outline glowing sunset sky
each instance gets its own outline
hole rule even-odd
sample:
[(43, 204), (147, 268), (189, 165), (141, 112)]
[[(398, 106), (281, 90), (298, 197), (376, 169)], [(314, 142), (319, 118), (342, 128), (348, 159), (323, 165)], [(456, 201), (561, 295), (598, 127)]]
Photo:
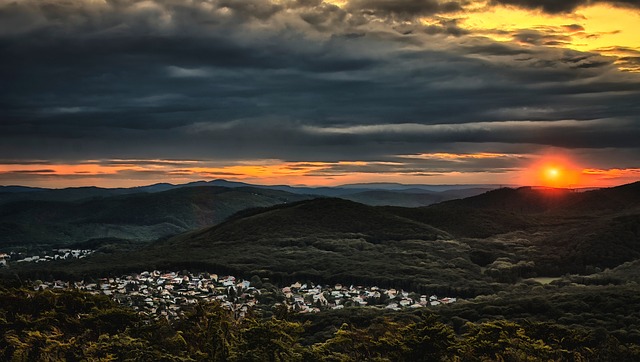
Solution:
[(615, 185), (640, 180), (640, 3), (635, 0), (493, 0), (489, 1), (381, 0), (320, 1), (316, 0), (0, 0), (0, 185), (14, 184), (53, 187), (92, 185), (118, 187), (164, 182), (178, 183), (219, 178), (265, 184), (335, 185), (359, 182), (392, 182), (438, 184), (540, 184), (563, 187)]

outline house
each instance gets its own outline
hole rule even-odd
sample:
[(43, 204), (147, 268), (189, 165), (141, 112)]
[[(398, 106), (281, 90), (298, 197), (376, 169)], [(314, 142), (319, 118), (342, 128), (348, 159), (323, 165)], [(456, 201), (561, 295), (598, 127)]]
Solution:
[(223, 286), (228, 287), (234, 286), (234, 284), (235, 280), (226, 279), (228, 280), (224, 280), (222, 284)]
[(396, 311), (401, 309), (399, 308), (397, 303), (391, 303), (389, 304), (384, 308), (392, 310)]

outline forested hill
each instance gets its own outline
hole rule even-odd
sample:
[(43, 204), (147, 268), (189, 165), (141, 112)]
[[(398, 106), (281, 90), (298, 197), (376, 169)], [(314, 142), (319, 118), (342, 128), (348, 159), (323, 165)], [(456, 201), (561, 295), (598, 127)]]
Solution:
[(503, 188), (465, 199), (445, 202), (427, 207), (413, 209), (399, 208), (386, 208), (389, 212), (439, 228), (459, 238), (476, 238), (470, 243), (482, 250), (490, 249), (495, 258), (497, 248), (506, 242), (510, 245), (508, 250), (529, 250), (523, 255), (511, 258), (515, 261), (525, 259), (534, 262), (538, 273), (543, 275), (568, 273), (582, 273), (599, 268), (609, 268), (640, 258), (640, 182), (615, 187), (584, 192), (579, 192), (563, 189), (531, 188), (508, 189)]
[(640, 182), (615, 187), (583, 192), (561, 189), (523, 187), (518, 189), (504, 188), (490, 191), (480, 195), (457, 200), (448, 201), (426, 207), (410, 209), (395, 207), (385, 208), (388, 212), (437, 227), (459, 237), (469, 237), (484, 238), (494, 235), (523, 230), (532, 230), (538, 228), (546, 228), (583, 221), (605, 222), (613, 218), (640, 214)]
[(307, 199), (309, 196), (289, 193), (282, 191), (244, 187), (236, 188), (207, 186), (201, 187), (182, 188), (156, 193), (141, 193), (97, 198), (79, 201), (45, 201), (27, 200), (0, 205), (0, 245), (17, 245), (33, 243), (61, 244), (108, 237), (136, 240), (151, 240), (218, 223), (235, 213), (243, 209), (268, 206)]
[(492, 209), (517, 213), (533, 214), (546, 212), (551, 213), (569, 212), (575, 214), (580, 213), (585, 214), (592, 213), (618, 211), (640, 208), (640, 181), (615, 187), (582, 192), (568, 189), (521, 187), (516, 189), (504, 188), (493, 190), (480, 195), (457, 200), (446, 201), (435, 206), (438, 207), (459, 207), (485, 209)]
[(371, 285), (393, 285), (416, 289), (435, 290), (452, 293), (454, 287), (467, 296), (492, 290), (484, 276), (479, 274), (479, 267), (471, 262), (468, 247), (453, 240), (449, 234), (425, 224), (389, 213), (382, 208), (364, 205), (342, 199), (324, 198), (242, 212), (220, 225), (176, 236), (147, 251), (153, 257), (167, 261), (167, 255), (171, 255), (171, 259), (219, 265), (246, 275), (258, 274), (283, 279), (295, 277), (323, 282), (347, 282)]
[(386, 212), (384, 209), (368, 206), (347, 200), (332, 198), (321, 198), (312, 200), (262, 209), (248, 210), (240, 213), (224, 223), (193, 234), (192, 239), (207, 241), (225, 241), (236, 240), (249, 241), (263, 239), (307, 237), (322, 237), (326, 238), (359, 237), (374, 243), (386, 240), (408, 240), (412, 239), (433, 240), (438, 238), (451, 239), (447, 233), (422, 223)]

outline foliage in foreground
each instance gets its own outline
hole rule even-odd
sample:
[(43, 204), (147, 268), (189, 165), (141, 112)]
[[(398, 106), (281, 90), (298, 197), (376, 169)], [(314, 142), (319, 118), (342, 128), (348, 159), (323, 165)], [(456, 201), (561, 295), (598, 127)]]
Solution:
[(304, 344), (306, 334), (313, 329), (310, 322), (303, 323), (290, 320), (284, 310), (267, 319), (252, 316), (237, 321), (231, 312), (215, 304), (199, 304), (182, 319), (173, 323), (149, 320), (102, 297), (74, 291), (54, 292), (50, 291), (38, 292), (22, 289), (0, 289), (0, 360), (15, 361), (97, 360), (102, 361), (290, 361), (474, 361), (497, 360), (511, 361), (566, 360), (574, 361), (611, 360), (640, 360), (639, 345), (623, 345), (615, 338), (602, 331), (596, 333), (572, 329), (548, 323), (519, 323), (501, 320), (466, 325), (463, 332), (456, 334), (451, 326), (438, 321), (434, 314), (421, 313), (408, 320), (396, 320), (386, 317), (373, 320), (367, 325), (351, 325), (345, 323), (324, 340), (313, 344)]

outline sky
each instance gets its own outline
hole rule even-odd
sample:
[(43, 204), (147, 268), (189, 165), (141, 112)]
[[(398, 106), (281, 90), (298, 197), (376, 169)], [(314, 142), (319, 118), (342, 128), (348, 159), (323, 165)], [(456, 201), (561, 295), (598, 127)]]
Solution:
[(220, 178), (254, 183), (321, 186), (366, 182), (396, 182), (414, 184), (507, 184), (567, 187), (612, 186), (640, 180), (640, 0), (577, 0), (340, 0), (0, 0), (0, 185), (125, 187), (163, 182), (179, 183)]

